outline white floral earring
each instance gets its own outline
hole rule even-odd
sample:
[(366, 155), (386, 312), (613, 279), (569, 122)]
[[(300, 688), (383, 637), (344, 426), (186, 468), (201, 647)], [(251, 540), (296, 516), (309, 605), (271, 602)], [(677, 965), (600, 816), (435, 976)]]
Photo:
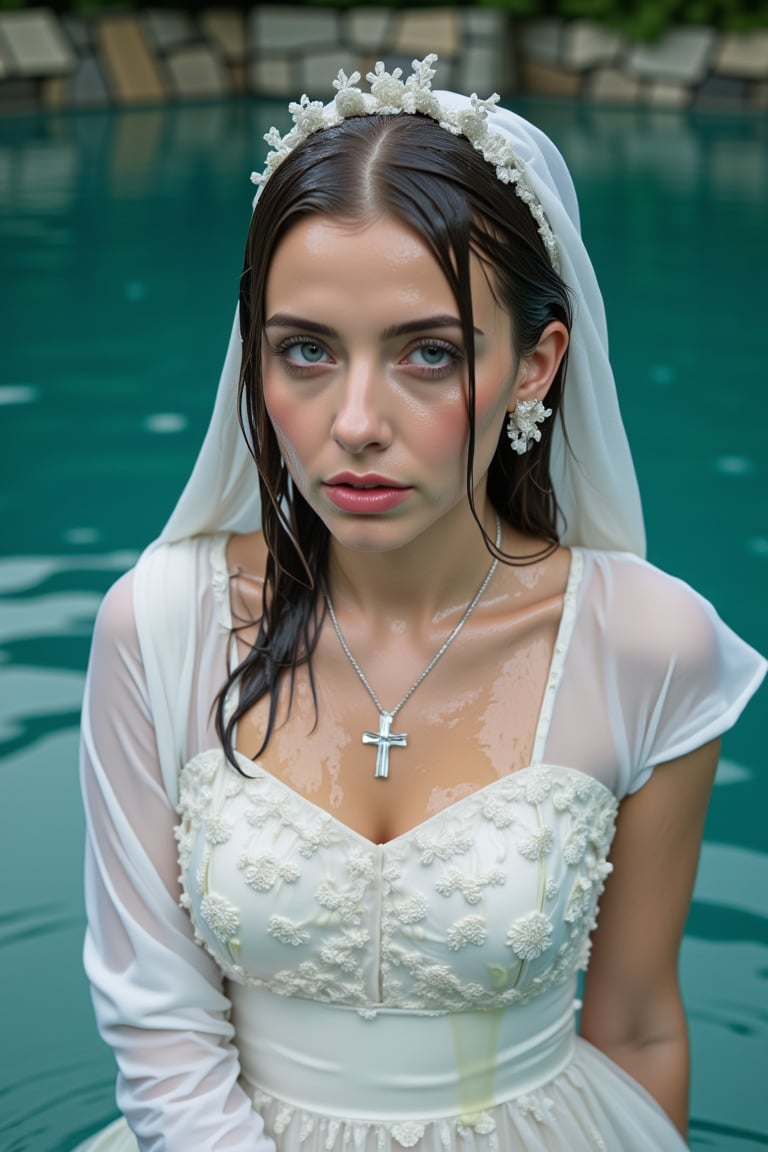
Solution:
[(513, 411), (509, 413), (507, 428), (507, 434), (511, 442), (512, 450), (520, 455), (525, 454), (533, 444), (541, 440), (542, 433), (538, 425), (552, 415), (552, 410), (545, 407), (540, 399), (518, 401)]

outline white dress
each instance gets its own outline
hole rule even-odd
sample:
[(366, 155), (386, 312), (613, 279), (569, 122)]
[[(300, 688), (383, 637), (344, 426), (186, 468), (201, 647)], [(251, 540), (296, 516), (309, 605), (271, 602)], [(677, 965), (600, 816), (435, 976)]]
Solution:
[[(177, 619), (160, 646), (175, 643), (174, 667), (182, 670), (166, 688), (166, 706), (188, 699), (178, 730), (179, 792), (170, 798), (158, 766), (144, 657), (136, 635), (130, 575), (107, 596), (96, 631), (84, 718), (83, 785), (89, 820), (87, 887), (90, 924), (85, 954), (100, 1028), (119, 1058), (118, 1101), (143, 1149), (161, 1152), (231, 1149), (253, 1152), (588, 1152), (677, 1152), (685, 1143), (643, 1088), (574, 1032), (576, 972), (585, 966), (620, 798), (644, 784), (655, 766), (693, 749), (729, 728), (764, 674), (765, 665), (691, 589), (630, 555), (575, 550), (530, 766), (482, 788), (386, 844), (375, 845), (244, 757), (239, 774), (225, 759), (211, 732), (209, 706), (223, 677), (230, 623), (223, 537), (206, 537), (161, 549), (153, 562), (164, 578), (141, 586), (158, 598), (158, 629)], [(87, 1145), (92, 1152), (130, 1152), (137, 1143), (122, 1119)], [(175, 823), (183, 893), (178, 903), (170, 830)]]

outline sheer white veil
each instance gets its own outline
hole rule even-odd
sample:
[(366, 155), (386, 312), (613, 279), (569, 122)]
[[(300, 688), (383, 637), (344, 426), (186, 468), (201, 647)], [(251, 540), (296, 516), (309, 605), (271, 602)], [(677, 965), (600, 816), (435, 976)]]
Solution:
[[(552, 479), (561, 514), (561, 538), (564, 544), (644, 554), (645, 539), (639, 490), (621, 415), (609, 357), (604, 305), (592, 265), (580, 235), (578, 205), (572, 181), (561, 154), (547, 136), (515, 113), (499, 108), (489, 116), (489, 127), (504, 137), (526, 169), (526, 178), (541, 203), (556, 240), (561, 274), (571, 292), (575, 314), (562, 405), (570, 446), (566, 446), (559, 420), (553, 431)], [(137, 567), (134, 596), (136, 619), (152, 704), (166, 788), (175, 795), (177, 769), (183, 761), (183, 716), (193, 674), (194, 592), (188, 586), (188, 565), (167, 545), (212, 533), (253, 531), (261, 525), (257, 470), (246, 446), (237, 418), (237, 391), (241, 357), (239, 322), (236, 312), (210, 424), (193, 471), (161, 535), (142, 556)], [(436, 92), (441, 105), (449, 109), (471, 109), (471, 99), (451, 92)]]

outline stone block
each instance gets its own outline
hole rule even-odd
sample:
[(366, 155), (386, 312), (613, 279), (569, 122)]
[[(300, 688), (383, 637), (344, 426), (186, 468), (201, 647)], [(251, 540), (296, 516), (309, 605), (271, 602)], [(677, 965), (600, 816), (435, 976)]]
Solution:
[(229, 63), (228, 67), (230, 87), (233, 93), (240, 94), (247, 92), (249, 87), (248, 68), (246, 61)]
[(599, 103), (612, 104), (633, 104), (639, 102), (641, 91), (641, 86), (638, 80), (618, 69), (612, 68), (598, 69), (589, 76), (586, 81), (584, 94), (588, 99)]
[(195, 38), (196, 34), (192, 19), (186, 11), (170, 9), (149, 9), (142, 14), (142, 22), (148, 43), (160, 54), (164, 54), (172, 49), (188, 43)]
[(660, 81), (668, 81), (692, 85), (700, 82), (706, 73), (717, 36), (712, 29), (702, 27), (672, 28), (658, 42), (650, 44), (637, 44), (630, 50), (627, 61), (628, 70), (639, 78)]
[(53, 76), (70, 73), (76, 64), (75, 54), (55, 15), (46, 9), (0, 13), (0, 39), (4, 46), (4, 52), (9, 73), (19, 77)]
[(582, 78), (579, 73), (569, 71), (531, 59), (523, 59), (521, 66), (521, 90), (529, 94), (563, 97), (575, 97), (581, 94)]
[(74, 105), (82, 107), (86, 106), (95, 107), (104, 106), (111, 102), (105, 79), (97, 59), (92, 56), (82, 57), (75, 72), (69, 80), (68, 91), (69, 100)]
[(257, 5), (250, 10), (248, 36), (250, 48), (264, 57), (271, 56), (273, 52), (293, 52), (307, 48), (312, 49), (321, 45), (333, 46), (340, 42), (340, 29), (337, 11), (329, 9), (317, 9), (295, 6)]
[(506, 94), (516, 91), (518, 80), (515, 59), (505, 37), (500, 37), (494, 42), (465, 43), (464, 51), (456, 64), (456, 89), (467, 94), (475, 92), (483, 98), (494, 92)]
[(61, 16), (61, 25), (70, 42), (78, 53), (85, 54), (93, 47), (93, 25), (91, 21), (72, 15), (66, 14)]
[(406, 54), (412, 58), (421, 58), (428, 53), (435, 52), (441, 58), (453, 58), (459, 55), (461, 48), (459, 13), (456, 8), (447, 8), (403, 10), (399, 15), (399, 20), (393, 35), (393, 50)]
[(501, 9), (495, 8), (463, 8), (461, 14), (461, 31), (463, 40), (496, 40), (507, 41), (510, 36), (510, 23), (507, 13)]
[(567, 25), (565, 30), (562, 51), (562, 62), (566, 67), (576, 70), (582, 70), (615, 63), (626, 48), (626, 38), (618, 31), (605, 28), (590, 21), (578, 20)]
[(249, 85), (252, 92), (267, 96), (296, 98), (298, 85), (294, 80), (293, 71), (290, 59), (284, 56), (272, 54), (264, 57), (258, 57), (252, 60), (249, 69)]
[(714, 56), (712, 68), (714, 72), (728, 76), (759, 80), (768, 78), (768, 31), (757, 31), (747, 34), (732, 34), (724, 35)]
[(194, 45), (173, 50), (167, 57), (165, 63), (170, 82), (171, 89), (180, 99), (196, 99), (223, 96), (229, 94), (230, 90), (227, 72), (216, 54), (207, 45)]
[[(358, 70), (364, 78), (368, 68), (365, 59), (347, 49), (332, 48), (318, 50), (307, 54), (297, 61), (298, 69), (299, 91), (313, 97), (326, 101), (331, 99), (335, 93), (333, 82), (339, 70), (343, 69), (347, 75)], [(363, 83), (363, 88), (367, 90), (367, 84)]]
[(392, 11), (388, 9), (359, 7), (354, 6), (347, 12), (344, 21), (345, 39), (350, 46), (360, 51), (381, 55), (390, 47), (393, 21)]
[(38, 96), (41, 107), (51, 109), (59, 109), (66, 106), (69, 102), (67, 96), (67, 77), (61, 76), (55, 76), (43, 79), (40, 85)]
[(691, 103), (692, 97), (692, 89), (686, 85), (661, 82), (653, 82), (648, 84), (643, 93), (645, 101), (650, 105), (655, 107), (676, 108), (684, 107)]
[(11, 78), (0, 81), (0, 108), (4, 111), (24, 111), (37, 108), (38, 104), (38, 84), (36, 80), (23, 78)]
[(522, 52), (524, 56), (534, 61), (554, 65), (558, 64), (560, 60), (564, 25), (563, 21), (557, 18), (530, 21), (524, 25), (521, 38)]
[(200, 14), (199, 25), (207, 40), (216, 48), (222, 59), (229, 63), (243, 62), (246, 58), (247, 52), (244, 15), (240, 10), (232, 8), (208, 8)]
[(147, 44), (141, 25), (135, 17), (124, 15), (102, 17), (97, 26), (97, 43), (111, 92), (117, 102), (126, 104), (161, 101), (166, 97), (165, 87), (157, 60)]
[(742, 78), (710, 74), (696, 90), (695, 101), (697, 106), (747, 108), (749, 97), (749, 82)]

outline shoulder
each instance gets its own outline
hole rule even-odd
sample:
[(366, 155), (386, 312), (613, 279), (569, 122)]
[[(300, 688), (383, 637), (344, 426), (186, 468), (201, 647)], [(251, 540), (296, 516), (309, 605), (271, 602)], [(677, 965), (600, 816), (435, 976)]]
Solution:
[(124, 574), (109, 588), (100, 605), (94, 631), (94, 642), (118, 645), (133, 645), (142, 633), (156, 628), (165, 633), (171, 625), (185, 628), (203, 601), (221, 599), (226, 591), (226, 535), (196, 536), (171, 543), (157, 542), (142, 553), (135, 566)]
[(107, 591), (102, 600), (97, 613), (94, 631), (94, 643), (110, 643), (124, 645), (135, 643), (136, 637), (136, 630), (133, 600), (133, 590), (135, 569), (130, 569), (115, 581)]
[(733, 724), (764, 676), (767, 662), (724, 623), (710, 603), (686, 583), (629, 554), (586, 552), (581, 622), (582, 654), (588, 665), (597, 668), (612, 731), (621, 729), (628, 754), (628, 783), (621, 791), (634, 791), (646, 780), (652, 765), (683, 756), (725, 732)]
[(228, 537), (226, 548), (227, 569), (233, 578), (241, 578), (263, 585), (268, 557), (268, 549), (262, 531), (257, 531), (246, 534), (233, 534)]
[(267, 544), (261, 531), (251, 533), (230, 535), (227, 544), (226, 553), (228, 580), (233, 616), (238, 625), (249, 624), (261, 617), (263, 609), (263, 595), (268, 554)]
[(586, 551), (585, 606), (594, 613), (603, 626), (606, 639), (615, 647), (617, 655), (624, 654), (644, 663), (674, 654), (677, 659), (687, 659), (697, 664), (714, 651), (720, 630), (728, 631), (710, 603), (686, 583), (636, 556), (626, 553)]
[(137, 610), (152, 609), (177, 613), (181, 610), (188, 610), (196, 603), (212, 594), (220, 598), (225, 588), (227, 573), (226, 551), (228, 536), (224, 534), (212, 534), (186, 538), (168, 543), (156, 542), (143, 553), (136, 565), (134, 598)]

